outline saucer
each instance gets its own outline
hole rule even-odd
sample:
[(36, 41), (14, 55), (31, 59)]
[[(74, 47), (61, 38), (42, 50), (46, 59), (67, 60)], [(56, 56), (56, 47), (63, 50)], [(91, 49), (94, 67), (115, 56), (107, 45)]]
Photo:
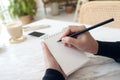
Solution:
[(28, 38), (24, 36), (20, 37), (22, 38), (14, 39), (10, 38), (9, 40), (11, 44), (15, 44), (23, 42)]

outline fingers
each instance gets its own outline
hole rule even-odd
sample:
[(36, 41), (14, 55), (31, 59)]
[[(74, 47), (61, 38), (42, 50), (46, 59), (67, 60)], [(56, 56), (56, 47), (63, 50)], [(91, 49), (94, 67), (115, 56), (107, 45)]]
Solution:
[(78, 40), (74, 39), (76, 38), (65, 37), (68, 35), (74, 32), (75, 32), (85, 29), (85, 26), (69, 26), (66, 30), (61, 37), (62, 41), (64, 44), (65, 45), (69, 47), (74, 47), (72, 46), (76, 47), (78, 44)]
[(85, 29), (85, 26), (84, 25), (78, 26), (71, 25), (70, 27), (69, 25), (69, 30), (70, 28), (71, 32), (75, 32)]
[(69, 26), (62, 35), (61, 38), (62, 38), (74, 32), (75, 32), (85, 29), (85, 26)]
[(74, 38), (68, 37), (64, 37), (63, 39), (62, 37), (62, 43), (69, 47), (73, 47), (71, 46), (77, 47), (78, 43), (78, 42), (79, 41)]

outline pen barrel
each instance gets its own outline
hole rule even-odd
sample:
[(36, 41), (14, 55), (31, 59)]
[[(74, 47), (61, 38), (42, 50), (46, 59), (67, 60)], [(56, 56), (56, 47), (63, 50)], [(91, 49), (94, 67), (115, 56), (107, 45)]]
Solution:
[(72, 37), (76, 37), (76, 36), (85, 32), (89, 30), (83, 30), (78, 32), (77, 32), (68, 36)]
[[(114, 21), (114, 18), (110, 18), (112, 19), (109, 19), (100, 23), (97, 24), (83, 30), (76, 32), (73, 33), (67, 36), (74, 37), (75, 39), (76, 36), (86, 32), (93, 29), (101, 26), (110, 22)], [(61, 42), (62, 40), (61, 39), (56, 42)]]
[(85, 29), (78, 32), (72, 33), (74, 34), (68, 35), (71, 37), (75, 37), (80, 34), (81, 34), (90, 30), (101, 26), (110, 22), (114, 21), (114, 19), (112, 18), (110, 19), (97, 24)]

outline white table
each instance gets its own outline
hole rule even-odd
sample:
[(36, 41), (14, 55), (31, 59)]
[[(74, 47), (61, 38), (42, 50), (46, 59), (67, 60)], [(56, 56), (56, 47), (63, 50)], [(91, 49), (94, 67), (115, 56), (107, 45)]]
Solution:
[[(44, 69), (45, 71), (44, 65), (41, 48), (40, 42), (41, 38), (38, 38), (27, 35), (30, 31), (29, 32), (25, 32), (24, 35), (27, 36), (27, 40), (26, 41), (19, 44), (10, 44), (6, 41), (8, 41), (8, 36), (3, 38), (5, 43), (6, 47), (0, 51), (0, 80), (41, 80), (43, 75), (44, 75)], [(91, 55), (89, 55), (91, 59), (89, 63), (82, 68), (71, 75), (68, 80), (119, 80), (120, 76), (120, 64), (114, 62), (114, 60), (107, 58), (103, 57), (99, 57)], [(46, 33), (47, 35), (51, 35), (61, 30), (65, 27), (69, 25), (79, 25), (78, 23), (68, 22), (59, 21), (46, 19), (44, 19), (37, 22), (35, 22), (25, 26), (31, 26), (45, 24), (50, 25), (50, 28), (42, 29), (36, 31), (38, 31)], [(91, 33), (97, 40), (112, 41), (120, 40), (119, 34), (120, 36), (120, 31), (119, 29), (105, 28), (101, 27), (91, 31)]]

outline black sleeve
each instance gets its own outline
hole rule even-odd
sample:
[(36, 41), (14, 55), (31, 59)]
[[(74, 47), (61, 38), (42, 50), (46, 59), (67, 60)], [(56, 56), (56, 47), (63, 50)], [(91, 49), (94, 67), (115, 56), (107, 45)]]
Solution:
[(120, 42), (107, 42), (97, 41), (99, 46), (98, 53), (95, 55), (107, 56), (105, 57), (113, 58), (115, 61), (120, 62)]
[(53, 69), (47, 69), (44, 76), (42, 80), (65, 80), (65, 79), (62, 74), (58, 71)]

